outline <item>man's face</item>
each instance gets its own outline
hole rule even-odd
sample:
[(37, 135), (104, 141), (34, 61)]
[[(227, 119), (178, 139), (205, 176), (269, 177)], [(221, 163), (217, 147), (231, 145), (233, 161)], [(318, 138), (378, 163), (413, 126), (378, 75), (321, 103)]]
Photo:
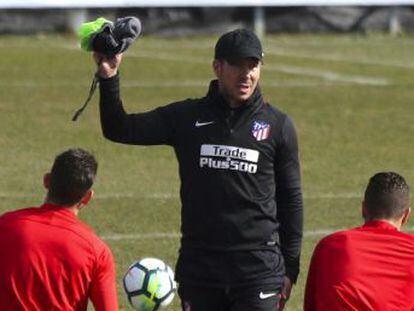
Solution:
[(237, 107), (241, 105), (250, 98), (256, 88), (258, 82), (260, 77), (261, 65), (261, 61), (255, 58), (245, 58), (231, 63), (231, 64), (224, 60), (214, 60), (213, 67), (216, 75), (218, 79), (220, 91), (229, 102), (231, 107)]

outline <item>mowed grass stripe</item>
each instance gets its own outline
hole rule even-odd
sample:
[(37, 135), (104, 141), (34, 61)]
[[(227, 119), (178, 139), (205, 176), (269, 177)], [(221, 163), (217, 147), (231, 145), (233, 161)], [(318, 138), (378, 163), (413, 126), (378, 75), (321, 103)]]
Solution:
[[(159, 193), (153, 192), (148, 194), (132, 193), (119, 193), (97, 194), (93, 198), (99, 200), (114, 199), (155, 199), (153, 200), (162, 199), (179, 199), (179, 195), (175, 193)], [(355, 199), (362, 198), (362, 194), (356, 193), (324, 193), (306, 194), (303, 195), (304, 199)], [(19, 193), (0, 193), (0, 198), (6, 198), (10, 199), (17, 198), (37, 198), (38, 196), (34, 195)]]
[[(373, 86), (383, 86), (398, 85), (398, 83), (384, 77), (378, 76), (354, 75), (340, 73), (336, 71), (324, 70), (312, 67), (281, 65), (265, 65), (262, 71), (275, 72), (304, 77), (310, 77), (319, 79), (330, 82), (328, 84), (324, 83), (305, 81), (283, 82), (271, 82), (264, 80), (261, 85), (271, 87), (314, 87), (321, 86), (355, 84)], [(159, 82), (155, 83), (123, 80), (122, 87), (160, 88), (191, 87), (205, 87), (206, 83), (204, 80), (196, 81), (185, 81)], [(127, 57), (147, 58), (164, 61), (193, 63), (207, 64), (210, 60), (202, 58), (188, 57), (183, 57), (171, 55), (136, 53), (129, 53)], [(47, 83), (27, 81), (0, 81), (0, 86), (29, 87), (75, 86), (87, 86), (88, 82), (78, 83), (61, 81), (47, 82)]]
[[(347, 55), (338, 53), (328, 54), (325, 52), (315, 53), (302, 48), (300, 53), (296, 50), (290, 50), (279, 43), (267, 45), (265, 46), (266, 56), (270, 55), (275, 56), (282, 57), (306, 59), (334, 62), (345, 62), (349, 64), (394, 67), (411, 70), (414, 69), (414, 63), (412, 62), (402, 61), (394, 59), (376, 59), (366, 58), (356, 55)], [(179, 49), (183, 49), (199, 51), (204, 51), (210, 49), (214, 42), (207, 42), (203, 44), (195, 44), (190, 41), (184, 41), (179, 47), (166, 44), (162, 41), (154, 41), (149, 44), (150, 49), (163, 49), (164, 51), (169, 49), (173, 51)], [(128, 52), (124, 57), (153, 58), (160, 52), (154, 53), (145, 53), (140, 49), (139, 42), (137, 47), (134, 48), (140, 52)], [(204, 64), (211, 61), (211, 57), (199, 58), (186, 56), (178, 60), (182, 62), (194, 62)], [(53, 46), (55, 48), (59, 48), (68, 50), (79, 51), (80, 47), (75, 43), (71, 44), (65, 44)], [(166, 55), (156, 57), (159, 60), (178, 61), (176, 58)], [(405, 44), (414, 42), (414, 41), (410, 40), (405, 42)], [(387, 42), (382, 43), (385, 45), (390, 44)]]
[(411, 70), (414, 69), (414, 63), (410, 62), (402, 62), (394, 60), (378, 60), (368, 59), (357, 57), (350, 57), (346, 55), (340, 54), (319, 54), (302, 52), (290, 51), (291, 50), (271, 49), (267, 54), (281, 57), (285, 56), (291, 58), (309, 59), (322, 61), (339, 62), (345, 62), (350, 64), (363, 65), (377, 66), (394, 67)]
[[(293, 82), (262, 82), (261, 86), (276, 88), (298, 88), (321, 87), (327, 87), (348, 86), (354, 84), (369, 86), (380, 87), (404, 85), (409, 85), (406, 83), (401, 84), (387, 81), (386, 79), (381, 79), (366, 77), (344, 76), (339, 76), (332, 72), (312, 72), (303, 68), (291, 67), (285, 67), (272, 70), (270, 71), (279, 71), (285, 73), (299, 74), (299, 72), (307, 76), (320, 77), (325, 77), (326, 82), (297, 81)], [(147, 88), (151, 89), (156, 88), (164, 88), (168, 89), (175, 88), (206, 88), (206, 81), (161, 82), (154, 83), (148, 82), (126, 80), (122, 82), (122, 88)], [(90, 83), (84, 82), (80, 82), (76, 83), (72, 82), (49, 82), (39, 83), (26, 81), (12, 82), (0, 81), (0, 87), (29, 88), (71, 87), (88, 87)]]
[[(120, 234), (114, 233), (101, 235), (100, 237), (105, 240), (119, 241), (120, 240), (130, 240), (153, 239), (177, 239), (181, 237), (181, 233), (177, 232), (154, 232), (148, 233), (142, 233)], [(325, 228), (327, 229), (309, 230), (305, 230), (303, 233), (304, 237), (323, 237), (335, 232), (345, 230), (348, 228)], [(405, 232), (410, 232), (410, 233), (414, 232), (414, 227), (406, 227), (408, 228), (403, 227), (402, 231)]]
[[(393, 83), (384, 77), (377, 77), (354, 75), (343, 74), (333, 71), (321, 70), (317, 68), (294, 66), (288, 66), (276, 65), (270, 66), (266, 65), (262, 67), (264, 71), (278, 72), (301, 76), (309, 76), (319, 78), (324, 80), (360, 84), (384, 86), (388, 85)], [(151, 54), (151, 53), (146, 54), (141, 52), (137, 53), (132, 53), (127, 56), (132, 57), (158, 59), (156, 60), (190, 63), (197, 63), (204, 64), (210, 62), (212, 59), (189, 57), (181, 57), (170, 55)]]

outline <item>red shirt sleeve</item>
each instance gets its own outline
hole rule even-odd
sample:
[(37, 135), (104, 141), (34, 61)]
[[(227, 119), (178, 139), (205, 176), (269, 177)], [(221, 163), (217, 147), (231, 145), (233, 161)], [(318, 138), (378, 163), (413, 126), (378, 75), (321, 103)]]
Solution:
[(95, 271), (93, 279), (91, 283), (90, 294), (90, 298), (93, 304), (96, 311), (117, 311), (119, 307), (118, 306), (118, 302), (116, 290), (116, 275), (115, 266), (112, 254), (109, 248), (106, 246), (98, 259), (98, 265)]

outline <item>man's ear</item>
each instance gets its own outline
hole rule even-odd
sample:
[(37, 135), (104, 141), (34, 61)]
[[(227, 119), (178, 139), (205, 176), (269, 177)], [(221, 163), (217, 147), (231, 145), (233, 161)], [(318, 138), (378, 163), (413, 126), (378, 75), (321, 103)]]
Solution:
[(44, 173), (43, 180), (43, 184), (46, 189), (49, 189), (50, 185), (51, 175), (50, 173), (46, 173), (45, 175)]
[(212, 64), (213, 70), (217, 78), (220, 76), (221, 68), (221, 61), (216, 59), (215, 59)]
[(404, 225), (408, 222), (411, 212), (411, 208), (406, 208), (408, 209), (404, 210), (401, 222), (402, 225)]
[(83, 205), (87, 205), (93, 197), (94, 195), (94, 190), (92, 189), (88, 190), (87, 192), (81, 200), (80, 203)]

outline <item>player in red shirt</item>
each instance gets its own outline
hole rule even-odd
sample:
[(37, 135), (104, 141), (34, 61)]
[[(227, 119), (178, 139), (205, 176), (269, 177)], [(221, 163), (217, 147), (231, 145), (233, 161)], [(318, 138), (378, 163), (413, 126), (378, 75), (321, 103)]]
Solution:
[(376, 174), (371, 178), (367, 187), (362, 205), (362, 213), (366, 223), (360, 227), (331, 234), (320, 241), (315, 249), (309, 270), (306, 288), (304, 311), (334, 311), (338, 310), (369, 311), (414, 311), (414, 236), (400, 231), (401, 226), (407, 222), (410, 213), (409, 202), (409, 188), (403, 177), (395, 173), (387, 172)]
[(88, 298), (92, 301), (96, 311), (118, 311), (115, 277), (115, 266), (111, 252), (107, 245), (96, 236), (93, 231), (78, 219), (77, 213), (89, 202), (93, 195), (92, 187), (97, 169), (97, 162), (92, 155), (82, 149), (71, 149), (57, 156), (50, 173), (44, 175), (44, 185), (48, 190), (45, 203), (39, 207), (22, 209), (4, 214), (0, 218), (0, 249), (2, 254), (0, 258), (0, 309), (9, 311), (22, 310), (38, 311), (52, 310), (79, 311), (87, 310)]

